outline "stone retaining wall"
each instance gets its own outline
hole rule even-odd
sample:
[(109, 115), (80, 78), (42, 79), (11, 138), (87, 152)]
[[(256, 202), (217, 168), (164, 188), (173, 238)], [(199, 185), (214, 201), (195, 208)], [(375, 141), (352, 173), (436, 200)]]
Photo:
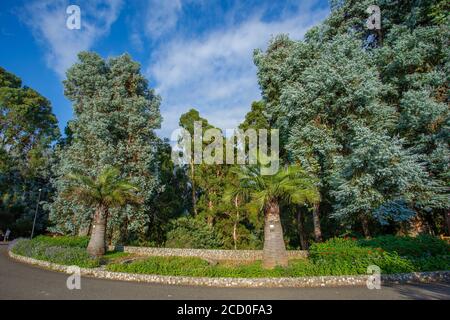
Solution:
[[(140, 247), (124, 246), (110, 246), (108, 250), (114, 250), (148, 256), (170, 256), (193, 257), (215, 260), (230, 260), (249, 261), (262, 260), (263, 256), (263, 250), (237, 250), (191, 249), (169, 248)], [(304, 250), (287, 250), (289, 259), (297, 259), (306, 258), (308, 255), (308, 251)]]
[[(135, 274), (105, 271), (100, 268), (80, 268), (81, 275), (103, 279), (152, 283), (175, 285), (187, 285), (217, 287), (313, 287), (361, 286), (365, 286), (368, 276), (364, 275), (348, 276), (295, 277), (296, 278), (218, 278), (198, 277), (168, 276)], [(382, 285), (393, 283), (403, 283), (432, 282), (443, 281), (450, 282), (450, 271), (438, 271), (434, 272), (422, 272), (402, 274), (383, 275), (381, 279)], [(14, 254), (10, 251), (8, 251), (11, 258), (15, 259), (22, 262), (35, 265), (49, 269), (70, 274), (69, 267)]]

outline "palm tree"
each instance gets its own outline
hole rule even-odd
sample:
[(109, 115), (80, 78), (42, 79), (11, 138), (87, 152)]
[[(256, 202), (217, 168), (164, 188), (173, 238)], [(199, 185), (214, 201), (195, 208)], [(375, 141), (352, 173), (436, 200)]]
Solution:
[(258, 167), (243, 167), (239, 170), (235, 170), (239, 180), (239, 190), (242, 190), (242, 194), (248, 194), (250, 201), (248, 205), (249, 209), (264, 213), (264, 240), (263, 267), (268, 268), (272, 268), (276, 266), (287, 266), (288, 262), (288, 258), (283, 237), (283, 232), (280, 217), (280, 203), (301, 205), (306, 204), (316, 204), (319, 200), (319, 193), (316, 186), (316, 181), (312, 178), (299, 166), (294, 165), (280, 170), (275, 175), (261, 175)]
[(142, 203), (141, 199), (136, 194), (138, 188), (127, 180), (120, 178), (120, 170), (110, 167), (105, 169), (95, 178), (77, 173), (68, 174), (67, 178), (71, 183), (70, 187), (66, 190), (65, 195), (68, 198), (73, 199), (85, 205), (92, 206), (95, 208), (93, 219), (93, 226), (89, 243), (87, 249), (88, 253), (92, 256), (102, 256), (106, 252), (105, 237), (108, 218), (110, 208), (119, 207), (129, 204), (133, 204)]

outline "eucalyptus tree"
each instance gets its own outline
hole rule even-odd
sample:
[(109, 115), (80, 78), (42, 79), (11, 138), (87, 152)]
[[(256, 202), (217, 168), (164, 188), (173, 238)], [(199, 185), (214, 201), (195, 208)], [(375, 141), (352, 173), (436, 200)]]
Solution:
[(54, 185), (58, 191), (51, 207), (51, 217), (55, 225), (55, 231), (76, 233), (88, 229), (94, 210), (88, 206), (83, 205), (61, 196), (68, 186), (65, 177), (68, 173), (76, 171), (89, 176), (94, 176), (104, 168), (112, 165), (121, 167), (121, 176), (128, 179), (139, 187), (139, 194), (143, 199), (142, 204), (133, 208), (127, 205), (114, 209), (109, 224), (110, 236), (117, 241), (124, 240), (131, 234), (144, 234), (148, 231), (149, 218), (152, 208), (152, 201), (160, 184), (158, 174), (159, 161), (157, 155), (160, 142), (154, 131), (160, 126), (161, 118), (159, 110), (160, 97), (148, 86), (148, 82), (140, 72), (140, 65), (132, 60), (127, 54), (105, 60), (95, 53), (83, 52), (78, 55), (78, 61), (66, 72), (67, 78), (64, 82), (65, 95), (73, 104), (75, 118), (68, 123), (71, 134), (70, 141), (58, 147), (57, 153), (59, 161), (55, 167)]
[[(307, 32), (303, 41), (294, 41), (283, 35), (275, 37), (270, 43), (266, 52), (256, 51), (254, 57), (258, 70), (258, 78), (268, 113), (274, 126), (279, 128), (289, 162), (300, 161), (305, 168), (320, 180), (321, 204), (329, 204), (334, 208), (333, 216), (342, 222), (359, 219), (367, 235), (367, 219), (386, 223), (382, 216), (389, 216), (392, 222), (437, 212), (448, 213), (448, 170), (449, 166), (448, 123), (449, 119), (448, 98), (448, 40), (448, 14), (443, 1), (397, 2), (386, 0), (376, 1), (332, 1), (332, 12), (325, 21)], [(364, 26), (368, 16), (366, 9), (373, 4), (379, 5), (382, 13), (382, 31), (375, 34)], [(352, 185), (355, 201), (344, 200), (344, 190)], [(383, 171), (383, 178), (397, 182), (388, 187), (378, 179)], [(364, 143), (362, 139), (366, 139), (366, 151), (378, 141), (379, 145), (363, 156)], [(387, 163), (378, 161), (379, 156), (392, 161)], [(358, 166), (371, 158), (370, 166)], [(376, 200), (368, 190), (377, 190)], [(409, 164), (410, 170), (404, 171)]]

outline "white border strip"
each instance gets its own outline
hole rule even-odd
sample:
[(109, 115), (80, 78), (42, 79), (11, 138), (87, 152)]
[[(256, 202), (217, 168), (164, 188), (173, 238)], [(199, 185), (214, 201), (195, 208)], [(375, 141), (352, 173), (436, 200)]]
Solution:
[[(155, 275), (114, 272), (93, 268), (80, 268), (81, 275), (103, 279), (139, 282), (175, 285), (185, 285), (194, 286), (250, 288), (267, 287), (275, 288), (288, 287), (304, 288), (307, 287), (328, 287), (351, 286), (365, 286), (369, 275), (340, 276), (325, 276), (303, 277), (279, 278), (224, 278), (196, 277)], [(422, 272), (386, 275), (382, 275), (382, 284), (393, 283), (406, 283), (450, 281), (450, 271), (436, 271), (434, 272)], [(67, 266), (40, 260), (15, 254), (8, 250), (9, 256), (18, 261), (65, 273), (70, 273)]]

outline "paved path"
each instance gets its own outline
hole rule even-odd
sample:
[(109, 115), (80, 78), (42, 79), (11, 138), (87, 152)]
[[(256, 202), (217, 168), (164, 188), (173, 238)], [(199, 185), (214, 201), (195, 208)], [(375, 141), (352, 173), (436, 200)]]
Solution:
[(42, 269), (14, 261), (7, 256), (7, 245), (0, 245), (0, 299), (195, 299), (314, 299), (349, 299), (353, 300), (362, 299), (445, 299), (450, 300), (450, 283), (432, 284), (383, 286), (381, 290), (370, 290), (364, 287), (315, 288), (215, 288), (151, 284), (104, 280), (82, 277), (81, 282), (81, 290), (67, 290), (66, 285), (67, 275)]

